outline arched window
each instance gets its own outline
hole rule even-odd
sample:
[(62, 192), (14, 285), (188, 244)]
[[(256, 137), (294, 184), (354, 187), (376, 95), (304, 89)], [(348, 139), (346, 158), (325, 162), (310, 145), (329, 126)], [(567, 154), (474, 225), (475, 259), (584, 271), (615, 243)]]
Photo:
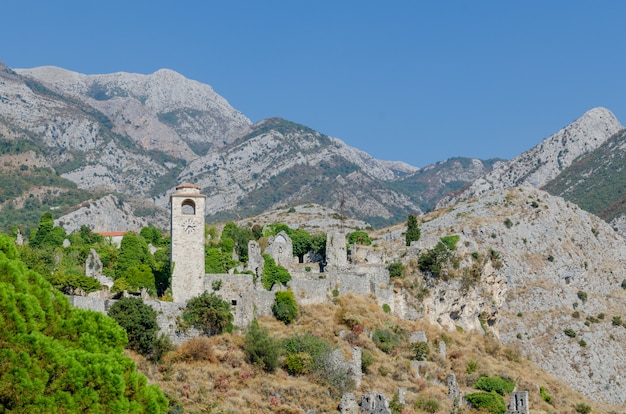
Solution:
[(196, 213), (196, 206), (194, 201), (190, 199), (187, 199), (182, 202), (181, 208), (182, 214), (187, 215), (195, 215)]

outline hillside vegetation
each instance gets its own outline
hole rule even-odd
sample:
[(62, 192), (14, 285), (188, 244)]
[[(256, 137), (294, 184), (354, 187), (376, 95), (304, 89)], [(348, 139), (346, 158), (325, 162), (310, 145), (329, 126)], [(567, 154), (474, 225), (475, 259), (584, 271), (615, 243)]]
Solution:
[[(264, 352), (269, 355), (272, 349), (278, 353), (274, 368), (270, 369), (258, 360), (255, 364), (247, 351), (252, 339), (245, 332), (197, 338), (187, 342), (165, 356), (162, 362), (155, 365), (136, 355), (137, 366), (151, 381), (161, 387), (175, 406), (184, 407), (187, 413), (304, 413), (308, 412), (321, 413), (336, 412), (343, 392), (353, 392), (360, 401), (360, 395), (373, 392), (386, 394), (393, 413), (452, 413), (454, 402), (448, 397), (447, 376), (454, 372), (462, 393), (477, 394), (483, 377), (512, 381), (518, 390), (528, 390), (532, 413), (576, 413), (585, 406), (606, 414), (615, 408), (589, 401), (521, 356), (520, 350), (503, 346), (488, 332), (483, 335), (458, 332), (445, 332), (423, 321), (409, 322), (387, 313), (370, 298), (359, 296), (343, 296), (328, 304), (301, 307), (297, 319), (288, 326), (268, 316), (257, 321), (266, 335)], [(352, 346), (362, 347), (363, 379), (359, 387), (339, 369), (334, 369), (328, 359), (317, 359), (321, 353), (338, 349), (345, 358), (350, 359)], [(424, 331), (429, 343), (420, 345), (409, 343), (410, 333)], [(405, 401), (402, 405), (397, 397), (399, 386), (406, 391)], [(466, 404), (458, 412), (479, 412)], [(508, 405), (510, 390), (502, 393)], [(441, 343), (445, 344), (445, 353), (440, 352)], [(294, 342), (300, 344), (294, 353)]]

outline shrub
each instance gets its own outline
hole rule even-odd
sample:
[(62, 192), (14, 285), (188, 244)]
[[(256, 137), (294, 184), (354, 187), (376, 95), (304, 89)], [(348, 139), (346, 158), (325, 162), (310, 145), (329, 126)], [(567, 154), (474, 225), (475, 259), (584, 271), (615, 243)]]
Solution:
[(204, 293), (189, 300), (183, 312), (183, 318), (185, 322), (200, 330), (205, 334), (209, 336), (226, 332), (231, 332), (233, 328), (232, 322), (234, 317), (230, 310), (232, 305), (213, 293)]
[(401, 262), (393, 262), (388, 266), (388, 270), (390, 275), (390, 277), (394, 277), (401, 278), (403, 277), (404, 264)]
[(246, 332), (244, 350), (249, 362), (260, 367), (267, 372), (273, 372), (279, 363), (280, 352), (280, 348), (277, 341), (272, 338), (266, 328), (261, 327), (255, 318), (250, 324)]
[(356, 231), (347, 234), (347, 240), (349, 244), (355, 244), (368, 246), (372, 244), (372, 242), (367, 232), (363, 231)]
[(545, 388), (546, 387), (540, 387), (540, 395), (543, 400), (548, 403), (551, 403), (552, 399), (552, 396), (549, 394), (547, 392)]
[(569, 328), (567, 328), (564, 330), (564, 334), (569, 337), (574, 338), (576, 337), (576, 333), (573, 329)]
[(287, 338), (283, 344), (283, 349), (287, 355), (296, 355), (302, 353), (308, 354), (311, 358), (311, 367), (312, 371), (319, 372), (324, 369), (327, 359), (332, 350), (332, 346), (321, 338), (314, 336), (309, 333), (303, 335)]
[(429, 272), (435, 277), (442, 277), (447, 276), (446, 269), (448, 265), (454, 256), (452, 250), (447, 247), (441, 240), (435, 247), (420, 254), (418, 258), (418, 266), (421, 271), (425, 272)]
[(181, 360), (186, 361), (206, 361), (214, 363), (217, 361), (211, 344), (209, 339), (205, 337), (198, 337), (185, 341), (178, 350), (178, 355)]
[(418, 361), (422, 361), (426, 358), (429, 353), (429, 347), (427, 342), (418, 342), (413, 344), (412, 348), (414, 356), (414, 359)]
[(366, 349), (362, 349), (361, 356), (361, 370), (364, 374), (368, 372), (368, 368), (373, 364), (374, 360), (373, 354), (368, 350)]
[(382, 310), (386, 313), (390, 313), (391, 311), (391, 309), (389, 305), (385, 303), (385, 304), (382, 305)]
[(445, 236), (440, 239), (443, 244), (451, 250), (454, 251), (456, 250), (456, 246), (459, 240), (460, 240), (460, 236), (458, 235), (452, 235), (448, 236)]
[(622, 289), (626, 289), (626, 279), (624, 279), (621, 284)]
[(282, 291), (276, 292), (275, 299), (274, 303), (272, 307), (272, 311), (275, 317), (286, 324), (289, 324), (294, 321), (297, 315), (298, 309), (294, 293), (290, 290), (286, 291)]
[(612, 319), (612, 325), (617, 326), (618, 326), (622, 325), (622, 321), (621, 316), (614, 316)]
[(396, 348), (400, 340), (399, 336), (395, 333), (390, 330), (386, 329), (378, 329), (373, 333), (372, 339), (375, 345), (382, 351), (389, 354), (392, 350)]
[(465, 396), (466, 400), (476, 408), (483, 411), (494, 414), (505, 414), (507, 409), (506, 404), (502, 396), (494, 392), (477, 392)]
[(478, 369), (478, 365), (476, 361), (472, 360), (470, 360), (466, 365), (466, 373), (469, 374), (473, 373), (474, 372)]
[(414, 406), (416, 410), (420, 410), (424, 411), (428, 413), (436, 413), (440, 408), (440, 404), (436, 399), (419, 397), (416, 401)]
[(587, 301), (588, 296), (586, 292), (579, 290), (577, 293), (578, 298), (584, 303)]
[(302, 375), (310, 373), (313, 365), (313, 361), (311, 355), (305, 352), (300, 352), (298, 353), (290, 354), (286, 356), (285, 360), (283, 365), (286, 371), (291, 375)]
[(515, 386), (515, 382), (513, 380), (507, 379), (497, 376), (480, 376), (475, 382), (473, 386), (477, 389), (488, 392), (495, 392), (501, 395), (504, 395), (510, 393), (514, 390)]
[(508, 228), (510, 228), (514, 225), (513, 221), (509, 218), (506, 218), (504, 221), (504, 225)]
[(579, 403), (574, 406), (577, 413), (582, 414), (587, 414), (591, 413), (592, 410), (590, 406), (584, 403)]

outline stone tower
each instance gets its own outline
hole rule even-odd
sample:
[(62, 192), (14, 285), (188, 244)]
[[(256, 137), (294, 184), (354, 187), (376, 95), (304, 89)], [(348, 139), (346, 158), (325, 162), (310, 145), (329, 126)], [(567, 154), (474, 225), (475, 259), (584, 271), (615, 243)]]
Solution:
[(176, 192), (170, 196), (171, 212), (171, 254), (172, 276), (172, 293), (174, 302), (182, 303), (193, 297), (200, 295), (204, 290), (205, 257), (204, 252), (205, 196), (200, 193), (200, 187), (189, 183), (184, 183), (176, 187)]

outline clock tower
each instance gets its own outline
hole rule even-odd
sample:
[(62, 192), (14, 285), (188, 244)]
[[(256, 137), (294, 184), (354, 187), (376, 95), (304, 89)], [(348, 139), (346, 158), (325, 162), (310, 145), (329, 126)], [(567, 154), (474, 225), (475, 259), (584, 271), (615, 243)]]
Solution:
[(171, 276), (172, 294), (174, 302), (182, 303), (203, 293), (204, 289), (205, 260), (204, 243), (205, 205), (206, 196), (200, 193), (201, 187), (188, 183), (184, 183), (176, 187), (176, 192), (170, 196), (171, 212), (171, 265), (172, 272)]

